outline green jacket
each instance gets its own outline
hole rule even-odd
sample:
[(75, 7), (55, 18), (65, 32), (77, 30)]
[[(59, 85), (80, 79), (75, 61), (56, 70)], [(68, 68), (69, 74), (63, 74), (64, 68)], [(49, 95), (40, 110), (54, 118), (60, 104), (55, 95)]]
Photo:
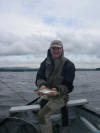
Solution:
[(46, 59), (42, 62), (40, 67), (37, 73), (36, 80), (36, 84), (39, 88), (41, 85), (45, 85), (49, 88), (58, 88), (56, 89), (60, 92), (60, 96), (64, 96), (63, 97), (66, 101), (66, 95), (68, 95), (68, 93), (72, 91), (73, 87), (73, 82), (75, 75), (75, 67), (73, 63), (63, 56), (63, 52), (62, 54), (59, 58), (55, 59), (53, 59), (51, 55), (50, 50), (48, 50), (48, 54)]

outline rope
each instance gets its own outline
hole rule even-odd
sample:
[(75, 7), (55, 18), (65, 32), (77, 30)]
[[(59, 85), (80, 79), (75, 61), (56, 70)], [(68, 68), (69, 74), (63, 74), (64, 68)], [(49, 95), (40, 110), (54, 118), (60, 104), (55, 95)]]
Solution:
[(7, 85), (4, 81), (0, 80), (1, 83), (3, 84), (12, 91), (19, 97), (24, 101), (26, 102), (30, 102), (28, 100), (23, 97), (20, 93), (16, 91), (12, 88)]

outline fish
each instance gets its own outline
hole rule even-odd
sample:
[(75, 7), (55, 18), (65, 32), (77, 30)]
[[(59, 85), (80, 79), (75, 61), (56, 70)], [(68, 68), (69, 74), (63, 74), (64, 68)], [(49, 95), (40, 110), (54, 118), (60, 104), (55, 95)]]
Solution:
[(46, 95), (47, 94), (51, 94), (52, 93), (56, 95), (59, 95), (60, 93), (58, 91), (46, 88), (44, 89), (39, 89), (35, 90), (34, 89), (35, 93), (40, 94), (38, 93), (42, 93)]

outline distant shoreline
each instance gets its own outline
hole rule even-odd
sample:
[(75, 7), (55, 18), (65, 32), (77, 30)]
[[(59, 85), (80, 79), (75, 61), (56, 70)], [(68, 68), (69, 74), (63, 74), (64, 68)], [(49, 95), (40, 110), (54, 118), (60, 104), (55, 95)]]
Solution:
[(23, 68), (15, 67), (17, 68), (0, 68), (0, 72), (4, 72), (9, 71), (14, 72), (18, 72), (31, 71), (38, 71), (38, 68), (25, 68), (21, 67)]
[[(34, 68), (20, 67), (3, 67), (5, 68), (0, 68), (0, 72), (18, 72), (31, 71), (38, 71), (39, 68)], [(100, 68), (91, 69), (89, 68), (76, 68), (76, 71), (100, 71)]]

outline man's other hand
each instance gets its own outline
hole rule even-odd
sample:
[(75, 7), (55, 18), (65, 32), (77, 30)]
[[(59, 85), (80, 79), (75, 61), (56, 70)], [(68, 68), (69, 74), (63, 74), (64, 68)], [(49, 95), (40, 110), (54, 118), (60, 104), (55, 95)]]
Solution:
[(57, 89), (56, 88), (52, 88), (52, 90), (57, 91)]
[(43, 85), (39, 88), (41, 89), (45, 89), (48, 88), (44, 85)]

